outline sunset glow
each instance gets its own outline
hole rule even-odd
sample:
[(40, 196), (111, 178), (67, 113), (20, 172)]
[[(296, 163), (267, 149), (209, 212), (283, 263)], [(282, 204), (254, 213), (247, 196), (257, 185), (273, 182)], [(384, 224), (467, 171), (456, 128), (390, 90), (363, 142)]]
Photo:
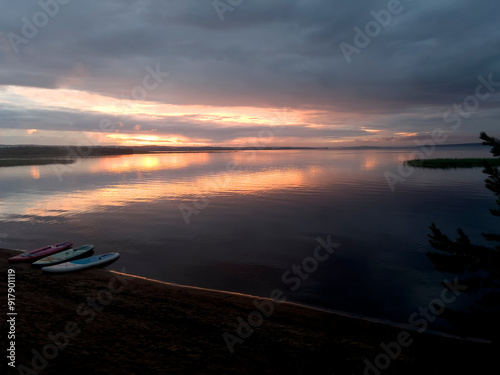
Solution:
[(140, 134), (109, 134), (105, 135), (105, 143), (115, 143), (120, 145), (129, 146), (157, 145), (167, 145), (169, 146), (186, 144), (193, 145), (186, 137), (170, 136), (172, 137), (166, 136), (144, 135)]
[[(395, 29), (406, 23), (409, 35), (393, 32), (382, 32), (376, 43), (362, 48), (352, 47), (351, 54), (339, 47), (356, 43), (355, 27), (362, 29), (371, 13), (360, 5), (346, 2), (342, 13), (332, 2), (320, 7), (327, 16), (318, 18), (310, 4), (270, 5), (270, 15), (276, 13), (284, 17), (279, 25), (264, 18), (262, 25), (244, 17), (259, 13), (250, 6), (237, 8), (241, 22), (236, 29), (219, 19), (210, 2), (202, 5), (186, 2), (182, 4), (140, 2), (108, 5), (90, 0), (86, 5), (64, 7), (66, 13), (34, 36), (35, 43), (14, 42), (7, 36), (16, 29), (13, 22), (36, 12), (27, 5), (19, 4), (12, 8), (26, 11), (10, 16), (5, 12), (5, 24), (13, 28), (0, 31), (0, 51), (4, 54), (0, 75), (0, 144), (76, 145), (92, 139), (91, 145), (116, 146), (279, 147), (412, 146), (429, 138), (435, 129), (441, 129), (448, 144), (476, 142), (478, 129), (492, 133), (500, 111), (494, 104), (499, 94), (490, 90), (499, 79), (490, 54), (496, 47), (490, 23), (481, 21), (494, 13), (487, 7), (464, 13), (473, 17), (474, 33), (461, 26), (448, 36), (434, 25), (422, 36), (422, 24), (429, 14), (449, 14), (457, 9), (451, 4), (437, 3), (414, 4), (389, 22)], [(94, 26), (84, 30), (72, 27), (73, 20)], [(431, 54), (428, 46), (440, 46), (442, 53)], [(474, 121), (475, 126), (452, 126), (458, 122)], [(457, 66), (456, 61), (466, 61), (474, 55), (474, 63)], [(97, 14), (110, 22), (98, 21), (89, 14)]]
[[(6, 86), (0, 96), (0, 102), (10, 103), (10, 98), (15, 97), (29, 103), (32, 107), (45, 108), (62, 108), (70, 110), (82, 110), (102, 113), (108, 115), (119, 115), (150, 116), (160, 118), (167, 116), (177, 117), (190, 116), (196, 116), (198, 121), (205, 122), (217, 120), (224, 123), (254, 123), (266, 125), (275, 124), (278, 116), (275, 109), (267, 109), (247, 107), (236, 107), (220, 108), (208, 106), (190, 105), (176, 105), (150, 102), (142, 100), (124, 99), (119, 99), (90, 92), (65, 89), (49, 89), (30, 87)], [(294, 114), (294, 120), (300, 120), (306, 112)]]

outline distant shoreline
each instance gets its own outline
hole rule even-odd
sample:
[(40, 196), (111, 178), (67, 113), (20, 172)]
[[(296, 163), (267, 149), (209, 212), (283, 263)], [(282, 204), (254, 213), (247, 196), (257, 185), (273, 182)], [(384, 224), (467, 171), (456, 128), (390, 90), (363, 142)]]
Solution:
[[(235, 151), (282, 150), (372, 150), (417, 149), (420, 147), (413, 145), (389, 146), (361, 145), (362, 146), (341, 146), (319, 147), (291, 146), (273, 146), (251, 147), (211, 146), (106, 146), (83, 146), (68, 145), (64, 146), (52, 145), (43, 146), (41, 145), (0, 145), (0, 158), (13, 154), (18, 155), (31, 155), (47, 156), (47, 154), (62, 156), (73, 155), (77, 155), (81, 157), (88, 156), (129, 154), (159, 152), (180, 152)], [(482, 143), (466, 143), (462, 144), (456, 144), (434, 145), (438, 148), (463, 147), (472, 147), (483, 146)]]
[(21, 145), (17, 146), (6, 146), (0, 147), (0, 167), (26, 166), (33, 165), (64, 164), (70, 164), (75, 162), (79, 158), (86, 157), (123, 155), (134, 154), (133, 150), (129, 148), (95, 147), (89, 147), (83, 148), (75, 146), (44, 146)]
[(8, 159), (4, 159), (0, 158), (0, 167), (4, 167), (27, 166), (41, 165), (60, 164), (71, 164), (75, 162), (75, 160), (60, 159), (48, 158), (50, 159), (44, 158), (26, 158)]
[[(140, 146), (132, 147), (119, 147), (97, 146), (88, 147), (70, 146), (47, 146), (25, 145), (18, 145), (10, 146), (0, 145), (0, 167), (28, 166), (33, 165), (66, 164), (71, 164), (80, 158), (142, 154), (177, 153), (195, 153), (218, 152), (231, 152), (251, 150), (255, 150), (255, 148), (245, 147), (241, 148), (223, 147), (166, 147), (162, 146), (144, 147)], [(269, 147), (264, 150), (291, 150), (320, 149), (322, 148), (293, 147)]]
[[(93, 146), (89, 147), (71, 146), (6, 145), (0, 145), (0, 167), (58, 164), (70, 164), (75, 162), (79, 158), (144, 154), (175, 153), (204, 153), (250, 151), (259, 151), (316, 150), (339, 151), (389, 150), (404, 149), (418, 149), (418, 147), (412, 146), (389, 147), (371, 146), (327, 147), (208, 147), (172, 146), (137, 146), (129, 147), (107, 146)], [(449, 148), (452, 147), (470, 147), (483, 146), (479, 143), (469, 143), (465, 144), (441, 145), (435, 147)], [(409, 165), (417, 167), (421, 167), (419, 159), (415, 161), (408, 161)], [(434, 168), (425, 166), (425, 168)]]

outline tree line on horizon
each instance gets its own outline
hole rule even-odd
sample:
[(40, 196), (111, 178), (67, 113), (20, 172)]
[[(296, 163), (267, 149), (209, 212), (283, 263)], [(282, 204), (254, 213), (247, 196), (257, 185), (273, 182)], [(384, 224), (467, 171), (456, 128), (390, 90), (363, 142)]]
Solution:
[(0, 147), (0, 157), (6, 158), (13, 157), (63, 157), (93, 156), (114, 155), (133, 154), (134, 150), (131, 148), (102, 146), (88, 146), (84, 147), (74, 146), (48, 146), (26, 145), (18, 145), (14, 146), (6, 146)]

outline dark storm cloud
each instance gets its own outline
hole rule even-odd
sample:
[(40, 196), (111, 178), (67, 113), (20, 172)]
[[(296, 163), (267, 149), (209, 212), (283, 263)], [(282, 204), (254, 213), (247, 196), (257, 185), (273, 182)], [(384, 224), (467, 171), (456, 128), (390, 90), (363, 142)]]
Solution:
[[(26, 43), (20, 45), (16, 55), (5, 38), (12, 32), (22, 36), (22, 17), (32, 18), (41, 9), (37, 2), (21, 2), (9, 0), (0, 14), (0, 29), (4, 38), (0, 52), (0, 84), (51, 88), (66, 87), (121, 98), (142, 80), (146, 67), (160, 65), (162, 70), (171, 73), (167, 81), (148, 95), (148, 100), (177, 104), (310, 108), (320, 108), (344, 113), (391, 114), (419, 113), (419, 108), (445, 108), (475, 93), (478, 76), (492, 74), (495, 81), (500, 81), (500, 25), (498, 21), (500, 6), (497, 0), (485, 0), (480, 3), (462, 0), (401, 0), (401, 13), (391, 15), (390, 23), (348, 62), (339, 46), (343, 42), (355, 46), (355, 27), (362, 29), (374, 18), (371, 12), (387, 11), (388, 1), (355, 2), (346, 0), (328, 1), (313, 0), (267, 1), (262, 0), (244, 1), (220, 20), (212, 1), (177, 0), (173, 1), (72, 1), (59, 7), (59, 12)], [(491, 101), (482, 103), (482, 110), (495, 105)], [(397, 127), (394, 121), (388, 121), (386, 126)], [(79, 114), (78, 122), (83, 124), (84, 114)], [(204, 128), (196, 130), (205, 137)]]

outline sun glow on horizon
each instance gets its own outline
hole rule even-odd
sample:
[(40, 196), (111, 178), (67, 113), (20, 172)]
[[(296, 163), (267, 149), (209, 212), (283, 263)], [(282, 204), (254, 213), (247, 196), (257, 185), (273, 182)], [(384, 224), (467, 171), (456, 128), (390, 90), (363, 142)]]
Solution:
[[(131, 146), (150, 145), (225, 146), (212, 139), (200, 139), (182, 134), (182, 124), (191, 127), (214, 129), (235, 128), (244, 128), (255, 127), (255, 138), (259, 136), (259, 126), (265, 131), (278, 129), (282, 130), (287, 127), (302, 126), (307, 122), (308, 117), (318, 113), (317, 110), (279, 108), (271, 107), (228, 107), (192, 104), (183, 105), (144, 100), (122, 99), (97, 93), (58, 87), (54, 89), (35, 87), (13, 86), (2, 86), (0, 93), (0, 103), (6, 104), (20, 111), (31, 110), (56, 111), (92, 115), (97, 118), (94, 128), (87, 132), (95, 139), (99, 139), (104, 144)], [(113, 124), (113, 130), (101, 129), (100, 121), (109, 119)], [(165, 127), (172, 122), (176, 125), (176, 131), (169, 134)], [(38, 129), (26, 129), (27, 135), (33, 135)], [(75, 129), (60, 131), (64, 134)], [(78, 127), (79, 123), (71, 123), (72, 126)], [(236, 143), (227, 139), (226, 144)], [(47, 132), (43, 128), (39, 128), (43, 132)]]
[(209, 144), (202, 142), (194, 142), (189, 138), (177, 135), (162, 135), (140, 134), (111, 133), (103, 136), (102, 142), (107, 143), (118, 144), (122, 146), (141, 146), (152, 145), (175, 146), (204, 146)]
[[(38, 140), (43, 144), (70, 144), (84, 136), (102, 145), (129, 146), (199, 146), (263, 147), (268, 146), (324, 147), (361, 142), (384, 143), (391, 137), (402, 138), (414, 136), (418, 133), (401, 132), (393, 133), (367, 125), (374, 119), (358, 114), (353, 117), (347, 117), (341, 112), (334, 112), (319, 108), (308, 108), (294, 109), (270, 107), (228, 107), (193, 104), (171, 104), (157, 101), (122, 99), (102, 94), (65, 88), (50, 89), (46, 88), (17, 86), (1, 86), (0, 95), (0, 103), (8, 105), (17, 111), (35, 110), (65, 112), (71, 114), (85, 114), (93, 117), (95, 124), (90, 123), (81, 131), (76, 130), (81, 127), (77, 120), (69, 123), (70, 127), (63, 130), (43, 129), (49, 124), (37, 125), (40, 120), (27, 120), (25, 129), (4, 129), (2, 134), (18, 140), (25, 136), (31, 136), (30, 143), (34, 143)], [(228, 137), (221, 136), (220, 131), (227, 128), (232, 136)], [(108, 121), (111, 126), (102, 126), (102, 121)], [(361, 139), (359, 131), (364, 132), (366, 139)], [(206, 136), (214, 129), (214, 137)]]
[(101, 94), (63, 88), (53, 89), (34, 87), (10, 86), (3, 86), (5, 92), (0, 94), (0, 102), (12, 104), (23, 98), (23, 105), (38, 108), (53, 109), (57, 108), (72, 110), (97, 112), (109, 115), (123, 115), (161, 119), (165, 117), (188, 117), (199, 122), (216, 122), (222, 124), (236, 124), (281, 125), (304, 121), (303, 114), (307, 111), (293, 111), (286, 109), (281, 109), (254, 107), (217, 107), (205, 105), (181, 105), (165, 103), (154, 101), (127, 99), (121, 99)]

